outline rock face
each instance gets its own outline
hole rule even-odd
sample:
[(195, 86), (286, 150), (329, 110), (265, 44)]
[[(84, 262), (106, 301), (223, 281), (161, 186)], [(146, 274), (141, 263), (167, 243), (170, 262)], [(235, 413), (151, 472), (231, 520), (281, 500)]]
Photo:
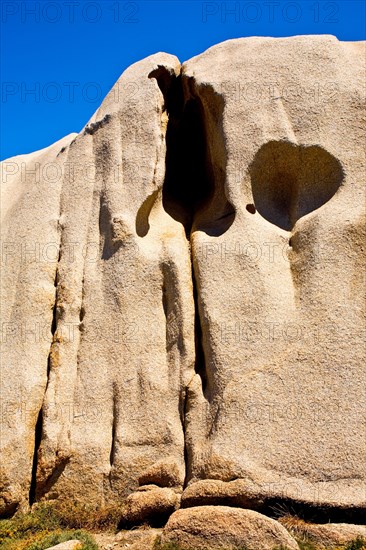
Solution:
[(172, 489), (149, 486), (141, 486), (139, 490), (129, 495), (126, 500), (121, 514), (120, 527), (128, 528), (135, 525), (147, 523), (164, 525), (172, 513), (179, 508), (180, 500), (180, 496), (175, 493)]
[(358, 539), (366, 540), (366, 526), (341, 523), (314, 524), (301, 521), (297, 519), (294, 521), (289, 518), (281, 518), (281, 524), (285, 527), (295, 536), (300, 539), (314, 543), (320, 548), (327, 550), (329, 548), (336, 547), (347, 544)]
[(201, 506), (177, 511), (171, 516), (162, 533), (161, 540), (162, 544), (177, 543), (182, 550), (206, 550), (223, 549), (244, 548), (248, 550), (272, 550), (276, 548), (286, 548), (286, 550), (299, 550), (298, 544), (280, 523), (254, 511), (222, 506)]
[[(2, 384), (0, 511), (4, 516), (39, 499), (74, 498), (98, 505), (119, 501), (143, 484), (171, 488), (175, 493), (192, 484), (212, 479), (229, 503), (258, 509), (270, 499), (357, 513), (366, 507), (365, 480), (364, 233), (364, 192), (365, 160), (363, 149), (364, 43), (343, 43), (328, 35), (282, 39), (252, 38), (224, 42), (182, 65), (175, 56), (159, 53), (128, 67), (85, 128), (44, 150), (2, 162), (3, 365)], [(212, 484), (192, 491), (190, 505), (212, 503)]]

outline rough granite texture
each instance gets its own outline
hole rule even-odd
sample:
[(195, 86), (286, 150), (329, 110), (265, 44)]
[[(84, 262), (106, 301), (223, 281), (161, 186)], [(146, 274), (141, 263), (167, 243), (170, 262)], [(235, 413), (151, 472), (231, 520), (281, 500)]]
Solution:
[(183, 550), (206, 550), (244, 548), (248, 550), (272, 550), (282, 548), (289, 550), (299, 550), (299, 546), (295, 540), (280, 523), (254, 511), (222, 506), (200, 506), (175, 511), (168, 521), (162, 533), (161, 540), (163, 544), (176, 543)]
[(2, 163), (2, 291), (1, 456), (0, 513), (7, 515), (40, 499), (76, 499), (96, 505), (119, 502), (141, 485), (168, 487), (170, 496), (187, 488), (181, 504), (214, 504), (215, 493), (232, 504), (257, 509), (269, 499), (337, 510), (362, 510), (366, 504), (365, 374), (365, 198), (364, 106), (365, 43), (340, 42), (333, 36), (304, 36), (289, 38), (244, 38), (222, 43), (181, 65), (176, 57), (161, 52), (128, 67), (84, 129), (39, 152), (8, 159)]

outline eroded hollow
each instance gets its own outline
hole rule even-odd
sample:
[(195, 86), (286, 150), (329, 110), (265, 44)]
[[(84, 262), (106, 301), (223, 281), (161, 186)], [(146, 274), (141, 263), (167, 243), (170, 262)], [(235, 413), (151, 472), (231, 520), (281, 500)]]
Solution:
[[(166, 135), (166, 167), (163, 188), (163, 206), (165, 211), (177, 221), (183, 224), (188, 240), (192, 230), (201, 230), (212, 236), (222, 235), (233, 223), (235, 216), (234, 209), (227, 199), (224, 188), (226, 169), (226, 150), (220, 130), (224, 106), (222, 98), (208, 84), (197, 87), (193, 79), (182, 75), (174, 76), (164, 67), (159, 67), (148, 76), (156, 79), (164, 98), (164, 108), (169, 116)], [(148, 230), (148, 223), (144, 223), (145, 231), (140, 231), (145, 235)], [(143, 225), (139, 219), (139, 226)]]
[(190, 233), (196, 212), (211, 200), (214, 190), (214, 183), (207, 169), (206, 155), (207, 157), (203, 109), (199, 100), (191, 97), (187, 98), (181, 75), (173, 80), (173, 82), (166, 100), (166, 106), (169, 117), (166, 138), (166, 171), (163, 189), (163, 207), (172, 217), (183, 224), (188, 238)]
[(341, 186), (344, 176), (341, 164), (336, 158), (323, 148), (319, 146), (301, 146), (285, 141), (271, 141), (262, 146), (257, 153), (249, 169), (255, 208), (268, 221), (287, 231), (291, 231), (297, 221), (302, 217), (316, 210), (329, 201)]

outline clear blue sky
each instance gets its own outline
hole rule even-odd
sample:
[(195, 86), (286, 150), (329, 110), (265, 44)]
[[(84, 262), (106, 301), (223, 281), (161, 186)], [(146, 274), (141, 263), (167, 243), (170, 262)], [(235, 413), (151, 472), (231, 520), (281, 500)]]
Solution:
[(164, 1), (70, 0), (11, 1), (1, 0), (1, 24), (2, 28), (1, 49), (1, 159), (18, 154), (30, 152), (44, 147), (73, 131), (79, 132), (99, 105), (103, 98), (126, 67), (132, 63), (158, 51), (165, 51), (176, 55), (183, 61), (203, 51), (214, 44), (227, 39), (245, 36), (287, 36), (299, 34), (333, 34), (341, 40), (364, 40), (366, 36), (365, 0), (318, 0), (289, 1), (273, 0), (232, 2)]

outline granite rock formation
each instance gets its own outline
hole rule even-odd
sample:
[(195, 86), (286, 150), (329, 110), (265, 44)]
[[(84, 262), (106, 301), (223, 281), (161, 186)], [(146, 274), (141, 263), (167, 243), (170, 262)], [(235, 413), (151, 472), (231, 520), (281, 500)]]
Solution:
[(365, 201), (364, 102), (365, 43), (340, 42), (332, 36), (306, 36), (280, 39), (250, 38), (226, 41), (181, 65), (176, 57), (161, 52), (128, 67), (82, 132), (71, 135), (41, 151), (2, 162), (3, 363), (1, 377), (2, 397), (0, 511), (5, 516), (42, 499), (76, 499), (100, 506), (117, 502), (147, 486), (146, 498), (163, 491), (172, 512), (183, 491), (181, 507), (215, 505), (249, 508), (265, 513), (275, 503), (288, 503), (335, 521), (358, 520), (366, 506), (365, 374)]

